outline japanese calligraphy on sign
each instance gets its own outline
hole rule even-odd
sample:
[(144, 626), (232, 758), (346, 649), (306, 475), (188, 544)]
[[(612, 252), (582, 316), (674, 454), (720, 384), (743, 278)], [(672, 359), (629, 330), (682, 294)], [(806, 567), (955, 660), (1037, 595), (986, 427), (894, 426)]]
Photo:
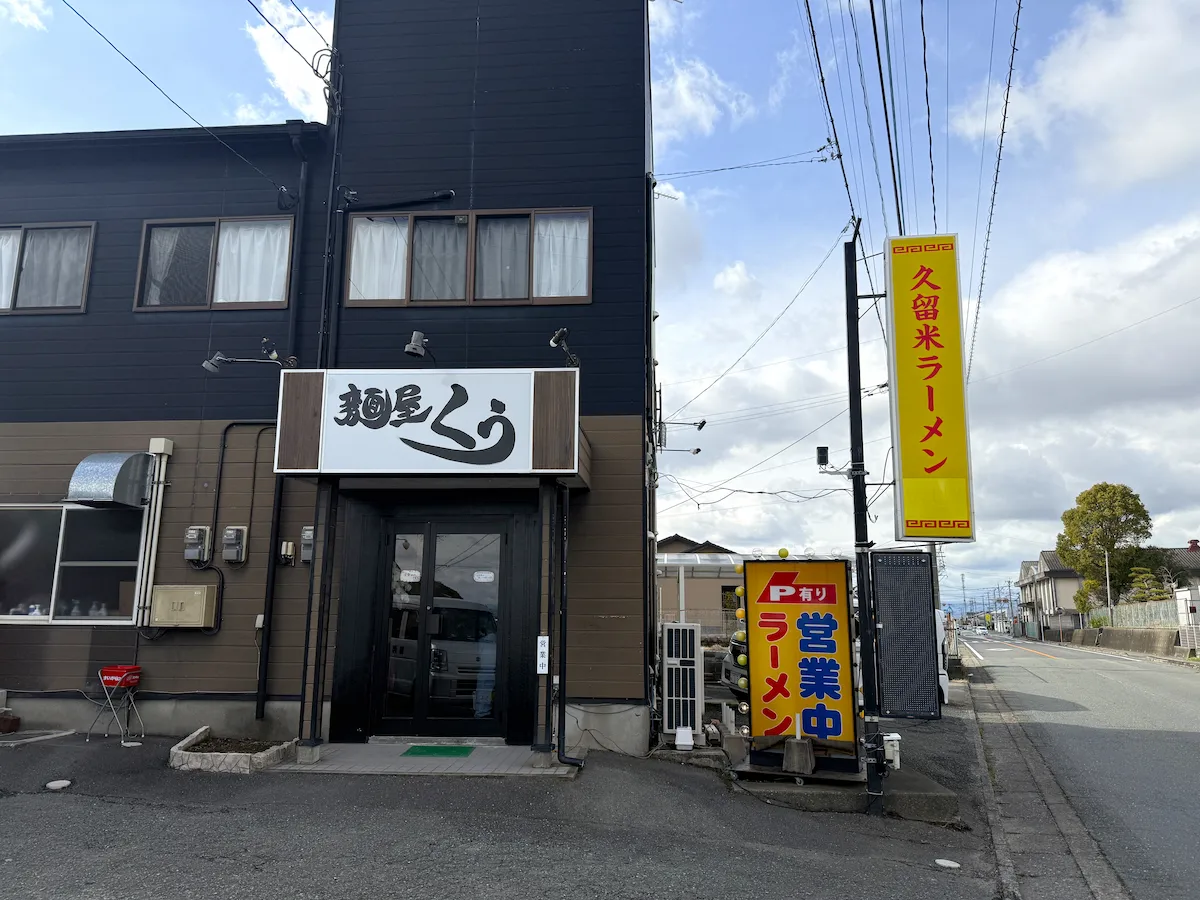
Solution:
[(745, 621), (748, 633), (751, 727), (753, 736), (804, 736), (826, 742), (846, 742), (852, 749), (855, 738), (855, 712), (852, 661), (853, 638), (848, 599), (849, 570), (846, 561), (818, 561), (745, 560), (744, 565), (747, 608)]
[(522, 371), (448, 371), (406, 369), (379, 371), (331, 371), (327, 373), (321, 439), (322, 469), (329, 472), (433, 473), (438, 472), (527, 472), (532, 470), (532, 402), (531, 373)]
[(956, 235), (891, 238), (887, 242), (889, 336), (889, 387), (897, 476), (895, 495), (897, 539), (919, 541), (973, 541), (975, 536), (965, 384)]

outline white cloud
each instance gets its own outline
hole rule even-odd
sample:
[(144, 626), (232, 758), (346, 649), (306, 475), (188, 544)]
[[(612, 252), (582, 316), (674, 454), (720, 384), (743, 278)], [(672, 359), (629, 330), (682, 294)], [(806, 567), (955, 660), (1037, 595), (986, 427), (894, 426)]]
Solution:
[(38, 30), (46, 30), (46, 20), (52, 16), (52, 11), (46, 0), (0, 0), (0, 21), (11, 21), (17, 25)]
[(745, 300), (757, 300), (762, 294), (762, 286), (754, 276), (749, 273), (744, 261), (738, 260), (717, 273), (713, 280), (713, 288), (730, 298)]
[(674, 142), (695, 135), (711, 135), (722, 120), (728, 119), (734, 127), (756, 113), (752, 98), (743, 91), (725, 82), (714, 70), (697, 58), (681, 62), (670, 56), (665, 62), (663, 70), (653, 83), (653, 111), (656, 148), (663, 148)]
[[(1194, 125), (1200, 118), (1200, 56), (1194, 49), (1200, 42), (1200, 5), (1192, 0), (1122, 0), (1111, 10), (1088, 3), (1081, 7), (1071, 28), (1060, 36), (1046, 56), (1013, 82), (1008, 125), (1015, 142), (1034, 141), (1051, 146), (1063, 139), (1073, 144), (1082, 174), (1091, 181), (1112, 184), (1131, 184), (1176, 173), (1200, 161), (1200, 130)], [(977, 139), (983, 134), (984, 85), (971, 100), (956, 111), (953, 128), (964, 137)], [(988, 133), (997, 133), (1004, 83), (992, 85)]]
[(328, 14), (305, 9), (305, 14), (322, 35), (318, 36), (295, 8), (281, 0), (264, 0), (260, 7), (263, 12), (295, 48), (289, 47), (267, 23), (257, 20), (247, 23), (245, 30), (253, 40), (257, 51), (269, 75), (271, 85), (279, 91), (287, 105), (301, 113), (306, 120), (324, 122), (327, 114), (323, 82), (303, 60), (312, 60), (332, 37), (332, 19)]
[(671, 39), (678, 32), (682, 15), (680, 9), (682, 5), (673, 0), (647, 0), (648, 8), (650, 35), (652, 41), (665, 41)]
[(277, 102), (271, 97), (263, 94), (258, 103), (250, 102), (239, 96), (235, 98), (238, 102), (233, 117), (238, 125), (251, 125), (268, 123), (278, 121), (282, 116)]
[(654, 216), (655, 238), (655, 282), (677, 289), (688, 284), (690, 274), (702, 260), (704, 245), (699, 209), (690, 196), (669, 182), (659, 182), (655, 191), (661, 196), (655, 198)]
[(795, 69), (804, 51), (799, 34), (793, 31), (793, 42), (790, 47), (777, 53), (776, 60), (778, 71), (776, 78), (768, 92), (768, 104), (772, 111), (777, 111), (781, 108), (789, 90)]

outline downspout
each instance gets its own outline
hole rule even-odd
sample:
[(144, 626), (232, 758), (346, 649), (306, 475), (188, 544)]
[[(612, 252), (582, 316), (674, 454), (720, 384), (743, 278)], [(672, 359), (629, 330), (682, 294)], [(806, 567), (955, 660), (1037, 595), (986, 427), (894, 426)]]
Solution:
[(569, 489), (561, 486), (562, 508), (560, 525), (561, 537), (560, 566), (559, 627), (559, 679), (558, 742), (557, 757), (560, 763), (582, 768), (585, 760), (565, 755), (566, 731), (567, 682), (566, 678), (567, 658), (567, 639), (568, 583), (567, 568), (568, 552), (569, 502)]
[(331, 132), (330, 169), (326, 200), (326, 227), (322, 274), (321, 305), (317, 361), (317, 368), (328, 368), (330, 355), (330, 334), (334, 293), (330, 282), (333, 265), (336, 229), (337, 188), (341, 137), (340, 130), (342, 116), (340, 55), (335, 47), (330, 61), (330, 96)]
[(655, 574), (657, 542), (652, 535), (656, 533), (656, 501), (655, 488), (651, 481), (651, 471), (657, 475), (654, 411), (655, 407), (654, 322), (655, 318), (653, 286), (654, 266), (653, 222), (654, 176), (647, 172), (645, 184), (644, 201), (646, 206), (645, 259), (645, 371), (646, 389), (644, 421), (642, 473), (644, 482), (643, 489), (644, 550), (643, 571), (643, 695), (647, 705), (653, 705), (652, 688), (653, 673), (656, 666), (657, 623), (652, 611), (657, 609), (652, 599), (657, 585)]
[[(268, 555), (256, 690), (255, 719), (265, 719), (265, 709), (276, 583), (285, 476), (276, 474), (272, 506), (271, 528), (268, 544)], [(288, 121), (293, 150), (301, 161), (296, 204), (296, 212), (291, 259), (291, 276), (289, 284), (289, 311), (286, 353), (288, 357), (297, 357), (297, 336), (299, 312), (300, 278), (308, 180), (308, 160), (300, 141), (300, 121)]]

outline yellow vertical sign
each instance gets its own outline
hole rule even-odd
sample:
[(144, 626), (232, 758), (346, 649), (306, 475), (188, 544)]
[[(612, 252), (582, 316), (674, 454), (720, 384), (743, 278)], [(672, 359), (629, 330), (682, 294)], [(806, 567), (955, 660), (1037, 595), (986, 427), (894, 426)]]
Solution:
[(889, 387), (897, 479), (895, 488), (896, 536), (899, 540), (961, 542), (974, 541), (975, 533), (965, 381), (962, 324), (956, 235), (890, 238), (886, 246), (889, 335)]
[(849, 574), (847, 561), (806, 560), (802, 561), (748, 560), (744, 562), (749, 660), (751, 724), (752, 736), (806, 736), (817, 740), (854, 743), (855, 737), (855, 713), (852, 659), (853, 635), (848, 591)]

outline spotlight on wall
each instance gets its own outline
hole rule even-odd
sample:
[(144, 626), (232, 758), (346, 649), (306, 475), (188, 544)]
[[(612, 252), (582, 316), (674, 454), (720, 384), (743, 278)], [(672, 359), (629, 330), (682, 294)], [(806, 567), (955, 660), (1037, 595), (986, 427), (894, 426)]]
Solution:
[(263, 358), (238, 358), (228, 357), (218, 350), (208, 359), (202, 362), (203, 369), (211, 374), (218, 374), (222, 365), (240, 363), (250, 363), (275, 365), (281, 368), (291, 368), (296, 366), (297, 362), (296, 357), (282, 357), (276, 352), (273, 342), (264, 337), (262, 341)]
[(569, 329), (565, 327), (560, 327), (552, 336), (549, 342), (549, 346), (553, 348), (561, 348), (566, 356), (568, 366), (578, 368), (580, 364), (578, 357), (571, 351), (567, 343), (567, 339), (569, 335)]
[(431, 360), (436, 364), (436, 358), (428, 346), (429, 342), (424, 333), (420, 331), (413, 331), (410, 340), (404, 349), (405, 353), (413, 358), (420, 359), (428, 355)]

